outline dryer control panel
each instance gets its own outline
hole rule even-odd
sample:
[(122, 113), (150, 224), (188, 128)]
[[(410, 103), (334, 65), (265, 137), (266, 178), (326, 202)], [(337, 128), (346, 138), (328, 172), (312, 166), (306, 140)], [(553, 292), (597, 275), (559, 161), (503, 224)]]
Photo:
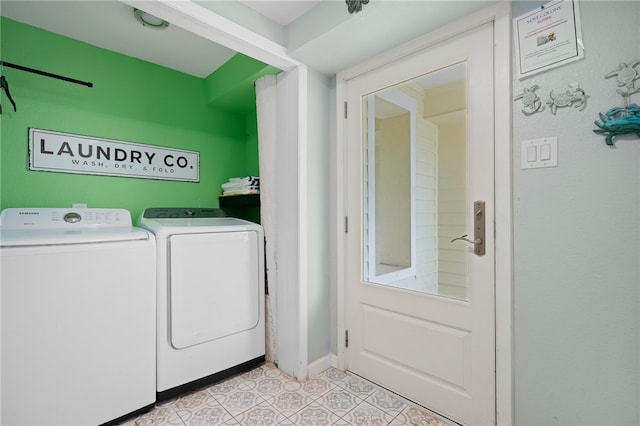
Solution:
[(222, 209), (214, 208), (148, 208), (144, 210), (143, 217), (149, 219), (168, 219), (179, 218), (183, 219), (198, 218), (205, 218), (226, 217), (227, 215)]

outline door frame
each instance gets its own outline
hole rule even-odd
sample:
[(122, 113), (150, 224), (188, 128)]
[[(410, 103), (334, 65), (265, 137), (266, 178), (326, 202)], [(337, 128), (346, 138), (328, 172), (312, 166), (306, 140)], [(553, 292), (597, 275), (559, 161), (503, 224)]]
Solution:
[[(395, 88), (389, 88), (369, 98), (368, 115), (368, 136), (367, 140), (368, 148), (368, 175), (372, 177), (368, 179), (368, 213), (370, 223), (376, 224), (376, 177), (375, 143), (376, 139), (375, 132), (375, 107), (375, 98), (378, 97), (392, 104), (408, 111), (410, 115), (410, 190), (410, 254), (410, 266), (396, 271), (377, 274), (375, 265), (376, 249), (369, 250), (368, 257), (368, 277), (374, 277), (377, 284), (386, 284), (415, 275), (416, 267), (416, 234), (415, 181), (416, 131), (415, 118), (417, 111), (417, 100)], [(376, 248), (376, 225), (370, 225), (367, 230), (369, 244)]]
[(496, 423), (501, 426), (514, 424), (513, 339), (512, 284), (513, 265), (512, 222), (512, 168), (511, 137), (512, 133), (511, 114), (511, 2), (500, 2), (495, 5), (470, 15), (444, 27), (341, 72), (336, 75), (336, 131), (335, 152), (336, 158), (335, 181), (336, 204), (335, 209), (336, 225), (335, 229), (336, 247), (336, 298), (337, 368), (345, 370), (347, 366), (345, 339), (346, 322), (345, 303), (345, 264), (346, 238), (344, 222), (346, 218), (346, 169), (347, 165), (346, 146), (346, 115), (347, 85), (349, 80), (471, 29), (490, 22), (494, 23), (494, 117), (506, 117), (505, 121), (495, 121), (495, 152), (495, 255), (496, 393)]

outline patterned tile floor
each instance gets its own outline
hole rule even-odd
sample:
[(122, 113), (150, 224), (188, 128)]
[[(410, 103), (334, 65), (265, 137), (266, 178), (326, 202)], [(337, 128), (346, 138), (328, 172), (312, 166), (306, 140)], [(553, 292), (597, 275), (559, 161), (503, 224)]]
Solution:
[(299, 382), (270, 364), (265, 364), (248, 372), (158, 405), (153, 410), (127, 422), (125, 426), (167, 425), (194, 426), (237, 425), (248, 426), (289, 425), (304, 426), (327, 425), (346, 426), (350, 425), (365, 426), (378, 426), (421, 425), (442, 426), (455, 425), (432, 413), (355, 375), (331, 368), (303, 382)]

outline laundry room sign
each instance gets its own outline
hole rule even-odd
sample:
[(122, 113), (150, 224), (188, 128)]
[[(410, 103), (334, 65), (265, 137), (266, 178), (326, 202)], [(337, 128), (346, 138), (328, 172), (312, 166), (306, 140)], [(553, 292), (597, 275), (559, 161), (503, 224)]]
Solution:
[(167, 180), (194, 182), (199, 182), (199, 152), (126, 142), (30, 128), (29, 133), (29, 169), (34, 170), (80, 174), (102, 175)]

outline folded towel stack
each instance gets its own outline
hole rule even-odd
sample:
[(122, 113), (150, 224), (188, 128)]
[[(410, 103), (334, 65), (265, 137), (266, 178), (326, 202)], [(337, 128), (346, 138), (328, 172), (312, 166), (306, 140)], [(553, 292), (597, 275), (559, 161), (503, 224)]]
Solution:
[(259, 194), (260, 184), (260, 178), (253, 176), (249, 176), (247, 177), (242, 177), (230, 178), (229, 181), (221, 185), (223, 190), (223, 195)]

